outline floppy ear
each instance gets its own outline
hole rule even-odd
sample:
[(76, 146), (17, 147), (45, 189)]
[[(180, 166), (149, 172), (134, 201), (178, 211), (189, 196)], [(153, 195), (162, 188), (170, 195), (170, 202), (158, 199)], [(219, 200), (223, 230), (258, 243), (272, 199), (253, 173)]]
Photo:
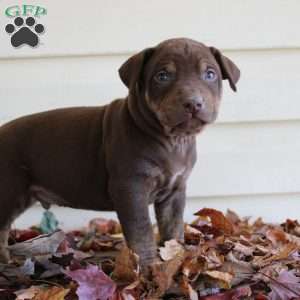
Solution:
[(127, 60), (119, 69), (119, 75), (122, 81), (129, 89), (135, 86), (135, 84), (139, 81), (141, 74), (142, 76), (142, 71), (145, 64), (150, 57), (154, 50), (154, 48), (147, 48), (142, 51), (134, 55)]
[(209, 47), (216, 60), (220, 67), (222, 74), (222, 76), (223, 80), (228, 79), (232, 90), (236, 91), (236, 84), (238, 81), (240, 77), (240, 71), (236, 65), (228, 58), (221, 54), (221, 52), (217, 49), (213, 47)]

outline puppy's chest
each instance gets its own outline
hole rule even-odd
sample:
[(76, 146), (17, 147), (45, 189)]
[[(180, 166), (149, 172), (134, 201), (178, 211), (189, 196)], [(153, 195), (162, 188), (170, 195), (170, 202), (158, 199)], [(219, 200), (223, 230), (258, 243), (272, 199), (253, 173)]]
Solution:
[(180, 166), (180, 167), (169, 169), (161, 170), (161, 174), (157, 178), (157, 179), (154, 190), (152, 191), (152, 195), (149, 200), (151, 204), (152, 203), (158, 201), (162, 201), (171, 197), (175, 192), (184, 187), (189, 174), (189, 171), (186, 166)]
[(191, 169), (190, 165), (188, 161), (184, 161), (174, 160), (165, 165), (161, 170), (161, 174), (160, 174), (157, 186), (158, 190), (162, 193), (164, 191), (167, 193), (174, 191), (181, 187), (184, 187), (187, 180), (190, 174)]
[(177, 188), (180, 186), (184, 185), (189, 176), (194, 164), (194, 159), (190, 152), (185, 148), (183, 152), (180, 148), (180, 151), (177, 150), (174, 154), (167, 158), (165, 162), (165, 167), (162, 171), (164, 179), (164, 183), (165, 187), (173, 188)]
[(166, 176), (166, 180), (165, 184), (171, 188), (175, 185), (175, 186), (183, 181), (185, 182), (187, 178), (187, 166), (181, 166), (181, 168), (176, 168), (175, 170), (171, 170), (171, 172), (167, 172)]
[(159, 156), (160, 159), (156, 161), (156, 170), (157, 170), (153, 193), (152, 201), (160, 201), (171, 196), (179, 190), (183, 190), (186, 186), (186, 182), (191, 172), (196, 160), (195, 149), (194, 144), (184, 144), (184, 145), (165, 152)]

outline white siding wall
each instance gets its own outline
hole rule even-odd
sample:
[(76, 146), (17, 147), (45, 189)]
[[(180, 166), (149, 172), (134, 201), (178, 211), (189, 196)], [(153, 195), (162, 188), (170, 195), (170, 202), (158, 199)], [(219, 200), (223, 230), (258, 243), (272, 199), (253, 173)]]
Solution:
[[(106, 103), (127, 93), (118, 76), (118, 67), (132, 54), (148, 46), (154, 45), (166, 38), (184, 36), (196, 39), (219, 48), (237, 63), (242, 72), (237, 94), (232, 93), (226, 82), (221, 114), (217, 123), (209, 128), (198, 139), (199, 161), (189, 181), (187, 219), (191, 218), (192, 212), (205, 206), (223, 209), (229, 207), (245, 215), (262, 215), (271, 220), (280, 220), (286, 217), (300, 218), (300, 33), (300, 2), (296, 0), (237, 0), (183, 1), (92, 0), (85, 2), (46, 0), (26, 2), (46, 7), (49, 13), (38, 20), (46, 26), (46, 32), (41, 37), (41, 44), (36, 50), (26, 46), (19, 49), (12, 48), (4, 28), (11, 20), (4, 15), (4, 9), (21, 1), (1, 0), (0, 5), (0, 123), (21, 115), (58, 107), (81, 105), (96, 105)], [(22, 225), (34, 222), (41, 216), (34, 209), (20, 219), (17, 224)], [(65, 210), (59, 209), (57, 213), (64, 217), (65, 225), (69, 227), (78, 215), (75, 211), (66, 217)], [(85, 213), (85, 220), (92, 215)]]

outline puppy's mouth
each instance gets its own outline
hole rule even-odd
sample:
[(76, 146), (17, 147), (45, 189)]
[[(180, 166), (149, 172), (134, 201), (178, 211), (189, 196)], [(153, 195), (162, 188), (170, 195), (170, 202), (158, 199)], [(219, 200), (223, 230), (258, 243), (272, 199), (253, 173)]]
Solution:
[(183, 119), (181, 120), (176, 124), (174, 124), (174, 127), (185, 127), (191, 124), (196, 124), (199, 126), (204, 126), (210, 123), (196, 113), (186, 113)]
[(178, 133), (184, 134), (184, 133), (188, 134), (193, 133), (193, 134), (198, 133), (209, 123), (201, 118), (195, 114), (186, 114), (185, 118), (179, 121), (174, 124), (172, 124), (170, 132), (171, 133), (173, 134)]
[(195, 117), (192, 117), (180, 122), (179, 122), (173, 126), (174, 129), (178, 128), (179, 130), (180, 128), (183, 129), (187, 128), (194, 123), (198, 123), (196, 124), (200, 127), (202, 127), (208, 124), (208, 123), (200, 119)]
[(184, 113), (177, 111), (174, 113), (164, 113), (158, 114), (158, 118), (163, 126), (166, 133), (172, 135), (178, 135), (182, 136), (187, 135), (192, 135), (200, 133), (208, 124), (213, 123), (214, 119), (211, 114), (199, 113)]

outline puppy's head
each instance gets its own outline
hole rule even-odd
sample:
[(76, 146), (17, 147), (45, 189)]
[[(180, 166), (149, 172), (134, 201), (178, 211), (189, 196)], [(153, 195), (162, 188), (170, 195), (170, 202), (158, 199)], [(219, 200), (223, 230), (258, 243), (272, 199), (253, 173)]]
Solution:
[(166, 134), (174, 136), (180, 136), (196, 134), (200, 132), (205, 125), (214, 122), (217, 116), (222, 93), (222, 80), (227, 79), (232, 89), (236, 92), (236, 84), (240, 76), (240, 72), (236, 65), (228, 58), (222, 55), (220, 51), (213, 47), (208, 47), (198, 42), (188, 39), (180, 38), (182, 39), (173, 39), (165, 41), (153, 48), (148, 48), (130, 58), (123, 64), (119, 70), (120, 76), (123, 82), (129, 89), (130, 94), (137, 94), (140, 101), (145, 101), (150, 110), (153, 112), (163, 127)]

